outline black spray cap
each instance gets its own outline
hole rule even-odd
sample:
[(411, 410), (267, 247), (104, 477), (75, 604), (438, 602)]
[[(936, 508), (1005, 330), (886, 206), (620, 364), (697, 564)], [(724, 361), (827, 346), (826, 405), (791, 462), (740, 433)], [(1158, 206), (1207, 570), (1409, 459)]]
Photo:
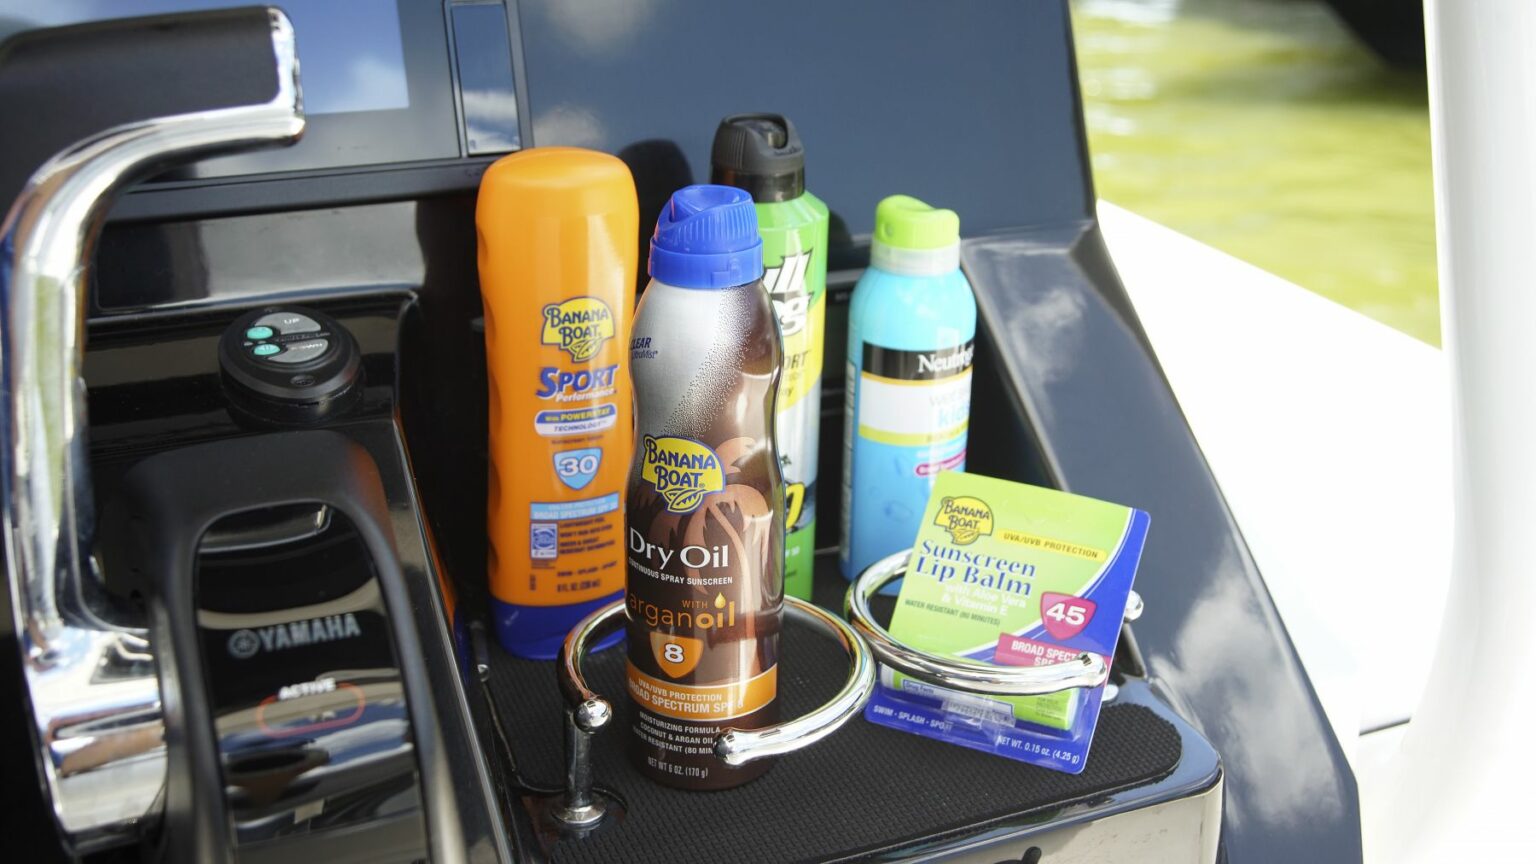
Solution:
[(786, 201), (804, 194), (804, 150), (793, 124), (782, 115), (766, 113), (732, 115), (722, 120), (715, 134), (712, 150), (711, 183), (733, 186), (747, 190), (758, 203)]

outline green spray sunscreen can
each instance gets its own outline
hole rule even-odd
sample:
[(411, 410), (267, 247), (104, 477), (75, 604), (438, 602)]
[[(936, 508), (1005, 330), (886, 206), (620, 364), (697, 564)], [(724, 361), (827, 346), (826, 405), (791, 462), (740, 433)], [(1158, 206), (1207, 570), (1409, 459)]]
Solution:
[(764, 284), (769, 293), (780, 325), (785, 353), (776, 405), (776, 440), (785, 486), (786, 515), (784, 587), (788, 594), (804, 599), (811, 598), (814, 563), (817, 470), (826, 291), (827, 246), (829, 217), (826, 205), (805, 190), (804, 149), (792, 123), (778, 114), (739, 114), (722, 119), (713, 141), (711, 182), (748, 190), (754, 201), (763, 242)]

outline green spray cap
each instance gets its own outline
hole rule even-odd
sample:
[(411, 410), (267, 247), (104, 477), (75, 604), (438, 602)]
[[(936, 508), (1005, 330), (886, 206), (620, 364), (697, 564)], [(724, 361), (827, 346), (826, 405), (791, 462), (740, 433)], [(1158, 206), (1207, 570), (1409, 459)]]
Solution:
[(935, 208), (913, 197), (905, 195), (893, 195), (882, 199), (876, 207), (875, 239), (888, 246), (905, 249), (930, 249), (948, 246), (959, 242), (959, 217), (953, 210)]
[(911, 196), (894, 195), (885, 198), (877, 204), (871, 255), (874, 266), (893, 272), (922, 275), (946, 272), (959, 266), (959, 216), (952, 210), (935, 208)]

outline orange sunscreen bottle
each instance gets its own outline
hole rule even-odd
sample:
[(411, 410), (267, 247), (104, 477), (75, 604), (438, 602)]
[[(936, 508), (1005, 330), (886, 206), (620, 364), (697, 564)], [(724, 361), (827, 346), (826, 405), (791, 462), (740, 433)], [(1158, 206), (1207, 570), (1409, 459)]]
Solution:
[(500, 643), (512, 654), (535, 659), (553, 659), (570, 628), (589, 612), (622, 596), (625, 582), (624, 495), (633, 442), (628, 346), (637, 262), (638, 207), (633, 177), (625, 164), (611, 155), (574, 148), (533, 148), (499, 159), (484, 173), (476, 213), (480, 286), (484, 303), (489, 392), (488, 568), (495, 628)]

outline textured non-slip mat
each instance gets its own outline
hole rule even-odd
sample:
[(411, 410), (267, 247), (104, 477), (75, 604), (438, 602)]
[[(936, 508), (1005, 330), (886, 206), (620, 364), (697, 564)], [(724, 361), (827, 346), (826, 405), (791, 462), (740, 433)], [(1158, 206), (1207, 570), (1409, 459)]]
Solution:
[[(590, 684), (613, 701), (618, 713), (613, 723), (597, 736), (595, 761), (598, 784), (616, 790), (628, 804), (628, 818), (584, 840), (557, 844), (553, 860), (578, 864), (725, 862), (776, 864), (834, 859), (905, 842), (963, 831), (978, 824), (1102, 795), (1155, 780), (1172, 770), (1182, 753), (1176, 728), (1145, 707), (1130, 704), (1105, 706), (1084, 773), (1067, 775), (878, 726), (859, 719), (808, 750), (782, 757), (764, 777), (736, 789), (718, 792), (686, 792), (663, 787), (638, 775), (624, 754), (631, 711), (624, 693), (622, 648), (591, 656), (584, 667)], [(553, 664), (519, 660), (496, 650), (491, 665), (491, 690), (513, 742), (519, 773), (530, 781), (554, 787), (563, 776), (562, 709)], [(828, 699), (842, 684), (848, 664), (832, 639), (791, 619), (784, 635), (780, 687), (784, 718), (795, 717)]]

